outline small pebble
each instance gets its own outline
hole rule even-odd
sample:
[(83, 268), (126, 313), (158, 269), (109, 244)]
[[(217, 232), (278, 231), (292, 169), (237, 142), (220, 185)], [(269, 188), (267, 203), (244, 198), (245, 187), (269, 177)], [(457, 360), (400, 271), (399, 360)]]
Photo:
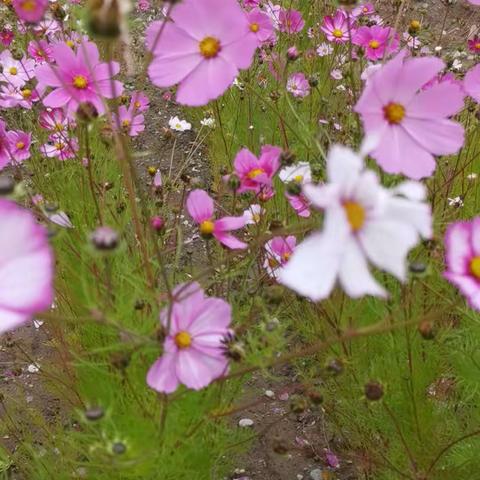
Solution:
[(322, 470), (320, 469), (315, 469), (310, 472), (310, 478), (313, 480), (322, 480)]
[(39, 370), (39, 366), (35, 364), (31, 364), (27, 367), (27, 371), (30, 373), (37, 373)]
[(271, 390), (266, 390), (264, 393), (266, 397), (270, 398), (274, 398), (275, 397), (275, 393)]
[(253, 420), (248, 418), (243, 418), (245, 419), (241, 419), (238, 424), (240, 426), (238, 427), (247, 428), (251, 427), (254, 425), (254, 421)]

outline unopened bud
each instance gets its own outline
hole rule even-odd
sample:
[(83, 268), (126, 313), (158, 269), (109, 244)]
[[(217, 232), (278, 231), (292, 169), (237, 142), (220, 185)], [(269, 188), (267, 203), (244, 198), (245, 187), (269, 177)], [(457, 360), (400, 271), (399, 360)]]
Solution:
[(383, 386), (379, 383), (375, 381), (369, 381), (365, 386), (364, 390), (366, 398), (371, 401), (377, 401), (381, 399), (383, 397), (384, 393)]

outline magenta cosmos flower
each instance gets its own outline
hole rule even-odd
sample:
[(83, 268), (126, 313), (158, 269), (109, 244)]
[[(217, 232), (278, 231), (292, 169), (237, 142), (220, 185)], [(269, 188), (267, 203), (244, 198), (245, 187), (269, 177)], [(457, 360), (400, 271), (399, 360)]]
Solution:
[(117, 62), (105, 63), (100, 62), (98, 48), (93, 42), (86, 42), (79, 46), (76, 53), (64, 43), (54, 44), (52, 55), (56, 62), (56, 66), (45, 64), (38, 66), (36, 70), (36, 75), (39, 82), (39, 89), (43, 90), (48, 86), (54, 89), (42, 100), (45, 106), (54, 108), (65, 107), (70, 114), (75, 113), (80, 103), (87, 102), (92, 103), (100, 114), (105, 111), (103, 99), (110, 99), (121, 95), (124, 86), (118, 81), (112, 80), (112, 76), (119, 73), (120, 67)]
[(279, 273), (289, 260), (296, 246), (296, 237), (292, 235), (285, 237), (275, 237), (265, 244), (266, 257), (264, 262), (264, 266), (269, 276), (276, 278)]
[(34, 216), (14, 203), (0, 198), (0, 333), (19, 326), (29, 320), (34, 314), (49, 308), (53, 300), (53, 268), (54, 262), (52, 253), (48, 243), (46, 230), (36, 223)]
[(163, 354), (152, 366), (147, 375), (147, 383), (152, 389), (166, 394), (174, 392), (181, 383), (190, 389), (198, 390), (204, 388), (214, 380), (225, 374), (228, 368), (228, 362), (224, 348), (224, 342), (231, 332), (229, 328), (231, 320), (231, 306), (221, 298), (206, 297), (204, 292), (197, 282), (177, 286), (173, 292), (175, 300), (171, 307), (163, 309), (160, 315), (160, 320), (163, 326), (170, 329), (163, 346)]
[(349, 20), (346, 13), (342, 10), (338, 9), (334, 16), (325, 16), (321, 28), (321, 30), (325, 33), (327, 40), (337, 43), (344, 43), (349, 41), (351, 35), (353, 37), (355, 32), (353, 23), (354, 23), (353, 17)]
[(258, 193), (265, 187), (270, 188), (272, 184), (272, 180), (280, 166), (280, 162), (281, 148), (269, 145), (262, 146), (260, 158), (258, 158), (246, 148), (241, 150), (238, 153), (234, 161), (234, 167), (235, 173), (240, 180), (241, 185), (237, 193), (242, 193), (246, 191), (253, 191)]
[(244, 217), (226, 217), (216, 220), (214, 218), (214, 201), (204, 190), (196, 189), (189, 194), (186, 204), (187, 210), (190, 215), (199, 226), (200, 233), (207, 238), (213, 236), (222, 244), (231, 249), (245, 249), (248, 245), (235, 237), (228, 232), (245, 227), (246, 221)]
[(288, 79), (286, 88), (288, 92), (289, 92), (295, 97), (300, 97), (300, 98), (308, 96), (310, 92), (310, 86), (308, 81), (304, 74), (300, 72), (298, 72), (291, 75)]
[(462, 110), (464, 96), (461, 88), (454, 83), (444, 82), (422, 91), (422, 87), (445, 67), (444, 61), (434, 57), (412, 58), (405, 58), (405, 52), (401, 52), (371, 76), (368, 80), (363, 93), (354, 110), (360, 114), (366, 133), (378, 136), (380, 142), (371, 155), (387, 173), (403, 174), (413, 179), (418, 179), (432, 175), (436, 165), (433, 155), (455, 154), (463, 144), (465, 131), (460, 124), (447, 118)]
[(9, 142), (11, 158), (14, 163), (20, 163), (30, 158), (30, 154), (31, 138), (32, 134), (21, 131), (9, 131), (7, 134), (7, 138)]
[(282, 9), (279, 14), (279, 30), (286, 33), (291, 34), (298, 33), (304, 28), (305, 24), (301, 12), (293, 9)]
[(256, 8), (247, 13), (247, 17), (249, 25), (249, 30), (255, 34), (259, 42), (265, 42), (274, 39), (274, 30), (272, 22), (270, 17), (260, 9)]
[(135, 137), (145, 130), (145, 120), (143, 114), (137, 114), (134, 107), (130, 106), (128, 109), (125, 105), (120, 105), (118, 112), (118, 118), (116, 114), (113, 114), (113, 128), (120, 127), (128, 136)]
[(464, 83), (464, 88), (467, 94), (473, 98), (476, 102), (480, 103), (480, 63), (469, 70), (465, 76)]
[(36, 23), (40, 21), (43, 17), (46, 10), (48, 6), (49, 0), (13, 0), (13, 7), (19, 19), (25, 22), (30, 23)]
[(179, 83), (176, 99), (180, 103), (192, 106), (204, 105), (223, 94), (238, 75), (240, 69), (247, 69), (251, 65), (254, 53), (258, 45), (258, 39), (251, 29), (245, 13), (235, 0), (186, 0), (174, 6), (171, 13), (172, 22), (168, 22), (161, 33), (163, 21), (153, 22), (147, 30), (146, 41), (148, 49), (153, 52), (154, 58), (148, 69), (150, 80), (158, 87), (169, 87)]
[(392, 53), (398, 49), (399, 43), (399, 36), (391, 27), (383, 27), (376, 25), (369, 27), (363, 26), (358, 29), (352, 39), (353, 43), (362, 47), (366, 58), (373, 61), (383, 59), (386, 54)]
[(444, 273), (444, 277), (460, 289), (460, 290), (467, 298), (469, 305), (476, 310), (480, 310), (480, 217), (477, 217), (470, 222), (462, 221), (449, 225), (445, 237), (445, 245), (446, 249), (445, 258), (447, 270)]

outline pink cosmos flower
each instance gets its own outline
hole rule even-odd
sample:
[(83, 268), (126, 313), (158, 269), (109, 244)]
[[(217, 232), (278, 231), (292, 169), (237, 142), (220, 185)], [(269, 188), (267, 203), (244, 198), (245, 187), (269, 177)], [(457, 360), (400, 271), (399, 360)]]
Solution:
[(462, 147), (464, 139), (464, 129), (460, 124), (448, 119), (463, 107), (463, 93), (461, 88), (451, 82), (444, 82), (421, 92), (422, 87), (445, 67), (444, 61), (434, 57), (406, 58), (404, 50), (369, 77), (363, 93), (354, 110), (360, 114), (366, 133), (378, 136), (380, 142), (371, 155), (387, 173), (401, 173), (413, 179), (418, 179), (432, 175), (436, 165), (433, 155), (453, 154)]
[(245, 148), (239, 151), (234, 161), (234, 167), (235, 173), (241, 181), (241, 186), (237, 192), (242, 193), (246, 191), (253, 191), (259, 194), (262, 189), (271, 187), (273, 178), (280, 166), (280, 162), (281, 148), (269, 145), (262, 146), (260, 158), (258, 158), (251, 152)]
[(0, 64), (2, 68), (2, 72), (0, 76), (0, 79), (16, 87), (23, 87), (30, 79), (34, 78), (35, 62), (31, 59), (26, 59), (26, 56), (21, 60), (17, 60), (12, 57), (10, 51), (6, 50), (0, 54)]
[(480, 310), (480, 217), (477, 217), (470, 221), (460, 221), (449, 225), (445, 237), (445, 249), (446, 247), (445, 260), (447, 269), (444, 273), (444, 277), (450, 282), (459, 288), (462, 294), (466, 296), (469, 304), (474, 310)]
[(43, 99), (44, 106), (55, 108), (65, 107), (70, 115), (75, 113), (80, 103), (85, 102), (91, 102), (101, 115), (105, 110), (103, 102), (103, 98), (112, 99), (122, 94), (123, 84), (110, 78), (119, 73), (120, 67), (117, 62), (105, 63), (100, 62), (98, 48), (94, 43), (88, 42), (81, 45), (75, 54), (65, 43), (60, 43), (53, 46), (53, 56), (56, 61), (57, 65), (44, 64), (37, 67), (36, 74), (41, 90), (50, 85), (54, 90)]
[(116, 114), (113, 114), (113, 127), (116, 128), (119, 126), (131, 137), (135, 137), (145, 130), (144, 118), (143, 114), (135, 114), (135, 110), (131, 108), (126, 109), (128, 108), (124, 105), (120, 105), (118, 113), (118, 120)]
[(13, 0), (12, 4), (15, 11), (20, 20), (29, 23), (36, 23), (40, 21), (43, 17), (46, 10), (48, 6), (49, 0)]
[(466, 93), (473, 98), (476, 102), (480, 103), (480, 64), (477, 64), (466, 73), (464, 80), (464, 88)]
[(291, 34), (298, 33), (304, 28), (305, 24), (301, 12), (293, 9), (282, 9), (279, 14), (279, 30), (286, 33)]
[(33, 26), (33, 30), (37, 38), (47, 37), (48, 39), (52, 39), (55, 35), (63, 33), (63, 28), (57, 20), (53, 18), (47, 18), (38, 23)]
[(49, 109), (45, 110), (40, 114), (39, 119), (40, 126), (48, 131), (59, 132), (67, 131), (69, 127), (69, 120), (66, 116), (62, 108), (56, 108), (54, 109)]
[(222, 244), (231, 249), (244, 249), (249, 246), (235, 237), (228, 232), (239, 229), (246, 225), (244, 216), (236, 217), (225, 217), (214, 221), (214, 203), (212, 198), (203, 190), (197, 189), (191, 192), (187, 199), (186, 205), (188, 213), (199, 226), (200, 233), (206, 237), (213, 236)]
[(41, 153), (47, 157), (52, 158), (58, 158), (61, 162), (75, 157), (75, 155), (79, 148), (78, 142), (76, 138), (70, 138), (65, 135), (61, 133), (56, 133), (49, 136), (48, 142), (40, 147)]
[(375, 25), (370, 27), (363, 26), (358, 29), (352, 39), (353, 43), (364, 48), (365, 57), (368, 59), (373, 61), (383, 59), (386, 53), (389, 54), (397, 50), (399, 45), (399, 36), (392, 28)]
[(296, 246), (296, 240), (295, 236), (291, 235), (287, 237), (275, 237), (265, 244), (266, 257), (264, 263), (264, 268), (271, 277), (276, 278), (279, 273), (289, 260)]
[(353, 38), (355, 31), (353, 18), (348, 19), (347, 15), (344, 11), (339, 9), (336, 12), (334, 16), (325, 16), (321, 28), (321, 30), (325, 33), (327, 40), (337, 43), (344, 43), (350, 41), (350, 36)]
[(154, 390), (168, 394), (174, 392), (180, 384), (195, 390), (199, 390), (209, 385), (212, 381), (226, 373), (228, 368), (228, 360), (225, 354), (224, 347), (225, 340), (231, 333), (229, 326), (231, 322), (231, 306), (221, 298), (207, 297), (198, 283), (194, 282), (189, 284), (183, 284), (176, 287), (173, 292), (175, 299), (173, 305), (162, 310), (160, 317), (161, 324), (169, 330), (163, 346), (163, 354), (150, 368), (147, 375), (147, 383)]
[(480, 37), (476, 35), (474, 38), (470, 39), (467, 41), (468, 49), (473, 53), (480, 54)]
[(130, 105), (129, 109), (131, 109), (136, 112), (140, 113), (144, 112), (148, 110), (150, 101), (146, 94), (140, 91), (137, 91), (132, 93)]
[(272, 22), (269, 16), (265, 13), (259, 9), (256, 8), (247, 13), (247, 18), (249, 25), (249, 30), (255, 34), (259, 42), (263, 42), (270, 41), (274, 38), (274, 30)]
[(149, 0), (138, 0), (137, 5), (138, 10), (142, 12), (144, 12), (150, 9), (151, 5)]
[(367, 16), (371, 15), (375, 13), (375, 9), (372, 3), (365, 3), (360, 5), (359, 5), (352, 10), (352, 16), (356, 18), (363, 16)]
[(312, 182), (312, 178), (310, 164), (307, 162), (300, 162), (297, 164), (289, 166), (282, 169), (279, 174), (279, 179), (287, 185), (285, 195), (291, 206), (299, 216), (307, 218), (311, 215), (310, 208), (310, 201), (302, 194), (302, 187)]
[(248, 19), (236, 0), (186, 0), (174, 6), (171, 13), (172, 22), (167, 23), (161, 35), (162, 21), (153, 22), (148, 28), (146, 38), (147, 47), (155, 55), (148, 71), (151, 80), (157, 87), (169, 87), (179, 83), (176, 99), (180, 103), (193, 106), (204, 105), (223, 94), (238, 75), (240, 69), (247, 69), (251, 65), (258, 42), (256, 35), (250, 30)]
[(27, 109), (32, 109), (33, 103), (39, 100), (38, 94), (35, 89), (33, 91), (26, 87), (22, 88), (18, 88), (10, 84), (5, 84), (0, 86), (0, 106), (4, 108), (12, 108), (18, 106)]
[(12, 29), (10, 28), (4, 27), (0, 32), (0, 42), (3, 46), (8, 47), (10, 46), (14, 39), (15, 35)]
[(45, 40), (39, 40), (37, 41), (30, 41), (27, 48), (28, 53), (37, 63), (41, 63), (48, 62), (50, 63), (54, 61), (53, 55), (53, 51), (51, 45)]
[(7, 138), (9, 142), (10, 147), (9, 147), (11, 158), (13, 162), (20, 163), (29, 158), (30, 158), (31, 133), (27, 133), (22, 131), (9, 131), (7, 134)]
[(260, 2), (260, 0), (243, 0), (243, 4), (245, 8), (255, 8), (259, 6)]
[(304, 74), (300, 72), (298, 72), (291, 75), (288, 79), (286, 88), (288, 92), (289, 92), (295, 97), (300, 97), (302, 98), (308, 96), (310, 92), (310, 86), (308, 81)]
[(36, 222), (34, 216), (28, 211), (7, 200), (0, 199), (0, 333), (13, 329), (29, 321), (34, 314), (49, 308), (53, 300), (53, 270), (54, 262), (52, 252), (48, 243), (46, 230)]

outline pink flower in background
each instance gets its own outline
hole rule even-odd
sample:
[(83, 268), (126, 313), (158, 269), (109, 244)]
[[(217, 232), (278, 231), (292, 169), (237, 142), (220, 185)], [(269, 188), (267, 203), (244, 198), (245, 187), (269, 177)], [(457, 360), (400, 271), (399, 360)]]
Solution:
[(39, 100), (38, 94), (35, 89), (33, 91), (28, 88), (18, 88), (10, 84), (5, 84), (0, 86), (0, 106), (4, 108), (12, 108), (18, 106), (27, 109), (31, 109), (34, 101), (35, 102)]
[[(391, 189), (384, 188), (375, 172), (365, 169), (363, 158), (347, 148), (335, 145), (329, 153), (327, 159), (327, 181), (324, 185), (306, 184), (302, 190), (314, 207), (324, 211), (323, 230), (313, 233), (297, 246), (289, 261), (279, 274), (279, 281), (315, 302), (328, 297), (338, 281), (349, 296), (356, 298), (366, 295), (386, 296), (387, 293), (370, 272), (369, 263), (405, 282), (407, 275), (407, 256), (410, 250), (417, 245), (421, 238), (430, 238), (432, 233), (431, 207), (425, 202), (426, 190), (422, 183), (409, 181), (402, 183)], [(372, 146), (363, 148), (365, 154)]]
[(113, 114), (113, 127), (116, 128), (119, 126), (125, 133), (132, 137), (138, 136), (142, 132), (145, 130), (145, 120), (143, 114), (135, 114), (135, 110), (131, 108), (126, 109), (128, 108), (124, 105), (120, 105), (118, 112), (118, 118), (116, 114)]
[(370, 76), (363, 93), (354, 110), (360, 114), (366, 134), (379, 136), (379, 144), (370, 154), (387, 173), (400, 173), (414, 179), (430, 176), (437, 166), (433, 155), (455, 154), (464, 143), (464, 129), (460, 124), (447, 118), (462, 110), (464, 95), (460, 87), (450, 82), (443, 82), (423, 91), (421, 89), (426, 83), (437, 75), (445, 66), (443, 61), (436, 57), (405, 58), (403, 51)]
[(372, 3), (366, 3), (359, 5), (352, 10), (352, 16), (357, 18), (358, 17), (371, 15), (375, 13), (375, 9)]
[(260, 2), (260, 0), (243, 0), (243, 4), (245, 8), (255, 8), (259, 6)]
[(132, 93), (130, 106), (129, 109), (139, 113), (145, 112), (149, 109), (150, 101), (147, 95), (144, 92), (138, 91)]
[(20, 163), (30, 157), (31, 135), (33, 134), (20, 131), (9, 131), (7, 134), (7, 138), (9, 145), (10, 154), (12, 158), (12, 162)]
[(457, 79), (455, 75), (451, 72), (447, 72), (445, 73), (439, 73), (422, 87), (423, 90), (426, 90), (436, 85), (446, 82), (452, 83), (456, 85), (463, 90), (463, 83), (461, 80)]
[(4, 27), (0, 32), (0, 42), (3, 46), (8, 47), (9, 47), (12, 42), (13, 42), (15, 35), (11, 27)]
[(6, 50), (0, 54), (0, 66), (2, 67), (2, 71), (0, 75), (0, 79), (16, 87), (22, 87), (31, 79), (35, 77), (35, 62), (31, 59), (26, 59), (25, 57), (21, 60), (14, 59), (9, 51)]
[(175, 299), (172, 306), (164, 308), (160, 314), (161, 325), (169, 330), (163, 346), (163, 354), (150, 368), (147, 375), (147, 383), (154, 390), (168, 394), (174, 392), (180, 384), (195, 390), (199, 390), (209, 385), (212, 381), (226, 373), (228, 369), (228, 360), (225, 354), (224, 343), (231, 333), (229, 326), (231, 322), (231, 306), (221, 298), (207, 297), (198, 283), (194, 282), (189, 284), (183, 284), (176, 287), (173, 292)]
[(480, 0), (468, 0), (471, 4), (476, 5), (480, 5)]
[(81, 45), (76, 53), (64, 43), (54, 44), (53, 49), (53, 56), (56, 61), (56, 66), (45, 64), (38, 66), (36, 70), (36, 75), (39, 82), (39, 88), (44, 90), (46, 86), (52, 87), (53, 91), (42, 100), (45, 106), (54, 108), (65, 107), (71, 116), (75, 113), (80, 103), (85, 102), (91, 102), (101, 115), (105, 110), (103, 100), (114, 98), (122, 94), (123, 86), (121, 82), (111, 79), (111, 75), (117, 75), (121, 66), (116, 62), (111, 62), (110, 66), (106, 63), (100, 62), (98, 48), (94, 43), (88, 42)]
[(334, 16), (325, 16), (321, 28), (321, 30), (325, 33), (327, 40), (337, 43), (344, 43), (350, 41), (350, 36), (353, 38), (355, 31), (353, 23), (354, 23), (354, 19), (348, 19), (347, 15), (344, 11), (339, 9), (336, 12)]
[(445, 261), (447, 269), (444, 273), (444, 277), (453, 284), (460, 289), (461, 293), (466, 297), (471, 308), (480, 311), (480, 217), (477, 217), (470, 221), (460, 221), (449, 225), (446, 232), (445, 239)]
[(255, 34), (259, 42), (264, 42), (272, 40), (274, 37), (274, 30), (272, 22), (269, 16), (265, 13), (259, 9), (256, 8), (247, 13), (247, 17), (249, 25), (249, 30)]
[(463, 84), (465, 92), (470, 96), (477, 102), (480, 103), (480, 63), (472, 68), (466, 73)]
[(15, 11), (19, 19), (27, 23), (36, 23), (40, 21), (43, 17), (48, 6), (49, 0), (13, 0), (12, 4)]
[(153, 22), (147, 30), (146, 43), (154, 58), (148, 69), (150, 80), (158, 87), (169, 87), (179, 83), (176, 99), (180, 103), (192, 106), (204, 105), (223, 94), (231, 85), (241, 69), (247, 69), (251, 65), (258, 42), (256, 35), (252, 32), (246, 16), (236, 0), (186, 0), (173, 7), (171, 14), (172, 22), (167, 22), (161, 36), (162, 21)]
[(291, 34), (298, 33), (304, 28), (305, 24), (301, 12), (293, 9), (282, 9), (279, 14), (279, 30), (286, 33)]
[(50, 40), (52, 40), (54, 36), (63, 32), (63, 29), (59, 22), (53, 18), (47, 18), (38, 23), (33, 26), (33, 30), (37, 38), (47, 37)]
[(10, 145), (6, 129), (6, 125), (4, 121), (0, 118), (0, 170), (4, 168), (11, 160)]
[(276, 278), (280, 271), (288, 262), (296, 246), (296, 240), (295, 236), (291, 235), (287, 237), (275, 237), (265, 244), (266, 257), (264, 263), (264, 268), (271, 277)]
[(262, 146), (260, 158), (258, 158), (251, 152), (245, 148), (239, 151), (234, 161), (234, 167), (235, 173), (241, 181), (241, 185), (237, 193), (242, 193), (246, 191), (252, 191), (259, 193), (265, 187), (271, 187), (273, 178), (280, 166), (280, 162), (281, 148), (269, 145)]
[(310, 201), (303, 195), (302, 190), (303, 186), (312, 182), (312, 178), (310, 164), (306, 162), (300, 162), (297, 164), (285, 167), (279, 173), (279, 179), (287, 185), (285, 195), (292, 207), (299, 216), (306, 218), (311, 215), (310, 208)]
[(204, 190), (196, 189), (191, 192), (187, 199), (186, 205), (188, 213), (199, 226), (200, 233), (207, 238), (212, 236), (225, 246), (231, 249), (244, 249), (249, 246), (235, 237), (228, 232), (239, 229), (244, 227), (246, 223), (244, 216), (236, 217), (226, 217), (216, 220), (214, 218), (214, 204), (213, 200)]
[(54, 259), (48, 243), (46, 230), (36, 222), (35, 217), (28, 211), (7, 200), (0, 199), (0, 334), (12, 329), (29, 321), (33, 315), (49, 308), (53, 301), (53, 275)]
[(392, 28), (375, 25), (370, 27), (363, 26), (358, 29), (352, 39), (353, 43), (364, 48), (365, 57), (368, 59), (373, 61), (383, 59), (386, 54), (392, 53), (398, 49), (399, 45), (399, 36)]
[(62, 133), (56, 133), (49, 136), (48, 142), (40, 147), (41, 153), (47, 157), (52, 158), (57, 158), (62, 161), (64, 161), (75, 157), (75, 155), (79, 148), (78, 142), (76, 138), (70, 138)]
[(137, 8), (139, 11), (144, 12), (150, 9), (151, 7), (150, 1), (148, 0), (138, 0), (137, 4)]
[(480, 37), (478, 37), (477, 34), (474, 38), (470, 39), (467, 41), (468, 49), (473, 53), (480, 54)]
[(27, 50), (28, 54), (38, 63), (51, 62), (54, 60), (53, 55), (53, 50), (51, 46), (47, 41), (43, 40), (38, 40), (36, 41), (30, 41), (28, 45)]
[(288, 79), (286, 88), (294, 97), (298, 97), (302, 98), (308, 96), (310, 92), (310, 86), (308, 81), (304, 74), (300, 72), (298, 72), (291, 75)]
[(54, 109), (49, 109), (45, 110), (40, 114), (39, 119), (39, 123), (41, 127), (47, 130), (55, 132), (60, 132), (68, 130), (69, 126), (69, 121), (64, 112), (62, 108), (56, 108)]

